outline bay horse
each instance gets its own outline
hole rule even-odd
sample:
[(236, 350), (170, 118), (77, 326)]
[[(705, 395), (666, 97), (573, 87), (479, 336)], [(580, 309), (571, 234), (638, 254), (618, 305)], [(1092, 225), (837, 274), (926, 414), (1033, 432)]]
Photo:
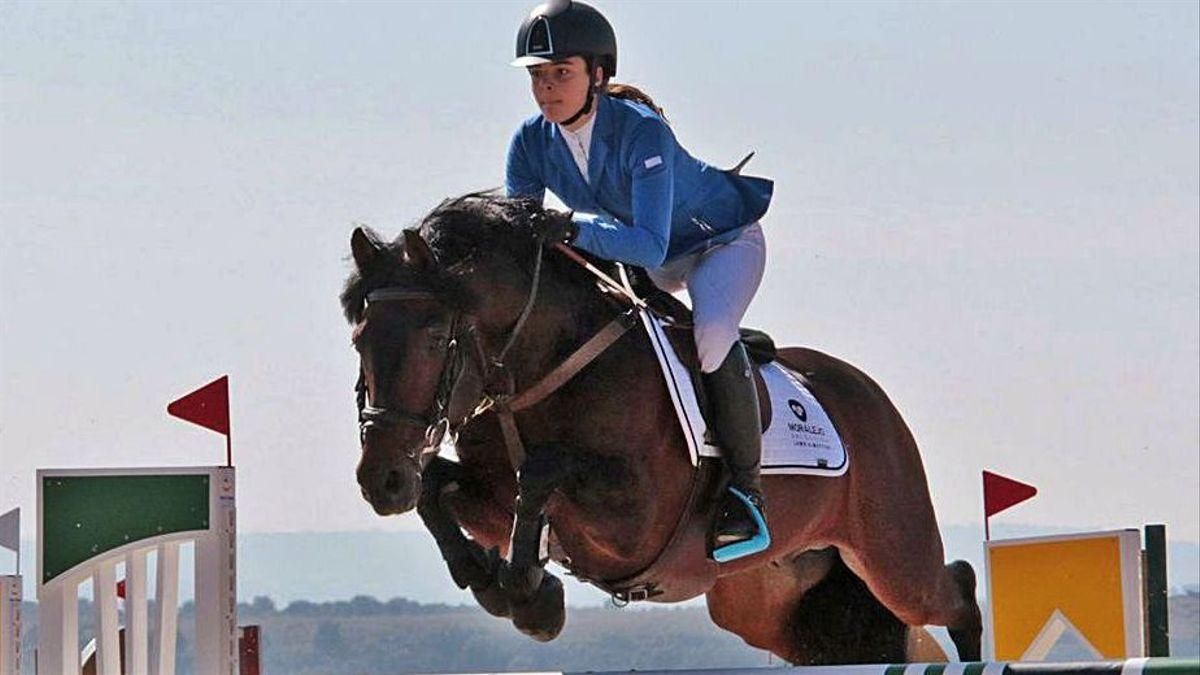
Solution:
[[(945, 625), (963, 661), (980, 659), (981, 622), (972, 567), (962, 560), (947, 565), (916, 443), (896, 408), (875, 381), (843, 361), (807, 348), (780, 349), (777, 360), (804, 378), (835, 424), (852, 459), (844, 476), (765, 475), (772, 546), (761, 554), (718, 565), (707, 556), (707, 527), (726, 478), (720, 462), (705, 458), (694, 468), (655, 354), (628, 304), (598, 289), (595, 276), (535, 238), (530, 223), (545, 212), (531, 200), (476, 193), (443, 202), (415, 228), (388, 244), (364, 227), (355, 229), (350, 242), (355, 266), (340, 297), (360, 360), (358, 395), (361, 453), (357, 476), (363, 496), (380, 516), (416, 510), (434, 537), (457, 586), (470, 589), (483, 607), (539, 641), (554, 639), (566, 621), (562, 583), (544, 567), (549, 559), (621, 600), (673, 602), (704, 595), (715, 624), (794, 664), (896, 662), (912, 658), (910, 626)], [(454, 440), (458, 462), (437, 455), (446, 433)]]

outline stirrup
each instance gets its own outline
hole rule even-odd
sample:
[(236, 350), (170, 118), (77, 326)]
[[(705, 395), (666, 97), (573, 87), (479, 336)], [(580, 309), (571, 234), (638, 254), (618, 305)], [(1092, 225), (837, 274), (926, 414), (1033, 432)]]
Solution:
[(754, 505), (746, 494), (731, 485), (728, 490), (739, 499), (751, 515), (757, 526), (758, 533), (752, 538), (730, 544), (714, 549), (712, 553), (713, 560), (719, 563), (728, 562), (764, 551), (771, 546), (771, 538), (763, 515)]

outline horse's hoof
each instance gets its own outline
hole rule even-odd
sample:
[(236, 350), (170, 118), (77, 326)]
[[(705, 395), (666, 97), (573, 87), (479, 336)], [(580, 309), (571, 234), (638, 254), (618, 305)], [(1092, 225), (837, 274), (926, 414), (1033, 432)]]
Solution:
[(544, 568), (539, 566), (515, 566), (504, 562), (498, 571), (497, 576), (500, 586), (507, 594), (514, 605), (530, 603), (540, 591), (546, 577), (551, 575), (546, 575)]
[(558, 636), (565, 624), (565, 615), (564, 592), (562, 583), (555, 575), (546, 573), (533, 598), (527, 603), (513, 603), (513, 625), (523, 633), (540, 642), (548, 642)]
[(478, 589), (472, 587), (472, 592), (478, 604), (490, 615), (501, 618), (513, 618), (512, 608), (507, 595), (499, 585), (494, 583), (487, 587)]
[(965, 616), (960, 619), (955, 626), (948, 627), (948, 633), (958, 652), (960, 662), (979, 661), (982, 657), (981, 651), (982, 621), (981, 612), (975, 598), (976, 576), (969, 562), (958, 560), (947, 565), (950, 573), (961, 593), (965, 609)]

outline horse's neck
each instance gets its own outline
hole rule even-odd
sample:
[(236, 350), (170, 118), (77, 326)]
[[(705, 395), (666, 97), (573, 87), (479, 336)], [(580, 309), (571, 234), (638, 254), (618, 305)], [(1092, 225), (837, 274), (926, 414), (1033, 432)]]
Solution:
[(534, 309), (513, 348), (507, 362), (519, 385), (530, 386), (567, 358), (604, 326), (617, 312), (613, 305), (592, 288), (557, 282), (540, 290)]

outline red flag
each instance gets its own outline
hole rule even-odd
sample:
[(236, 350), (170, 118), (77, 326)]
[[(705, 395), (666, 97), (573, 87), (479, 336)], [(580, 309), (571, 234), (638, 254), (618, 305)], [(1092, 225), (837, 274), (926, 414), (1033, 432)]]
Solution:
[(216, 380), (184, 396), (168, 405), (167, 412), (171, 415), (199, 425), (228, 436), (230, 429), (228, 383), (228, 376), (222, 376)]
[(126, 581), (127, 580), (123, 579), (117, 582), (116, 593), (118, 598), (122, 599), (126, 599)]
[(1037, 492), (1036, 487), (984, 470), (983, 475), (983, 483), (985, 518), (995, 514), (1035, 496)]

